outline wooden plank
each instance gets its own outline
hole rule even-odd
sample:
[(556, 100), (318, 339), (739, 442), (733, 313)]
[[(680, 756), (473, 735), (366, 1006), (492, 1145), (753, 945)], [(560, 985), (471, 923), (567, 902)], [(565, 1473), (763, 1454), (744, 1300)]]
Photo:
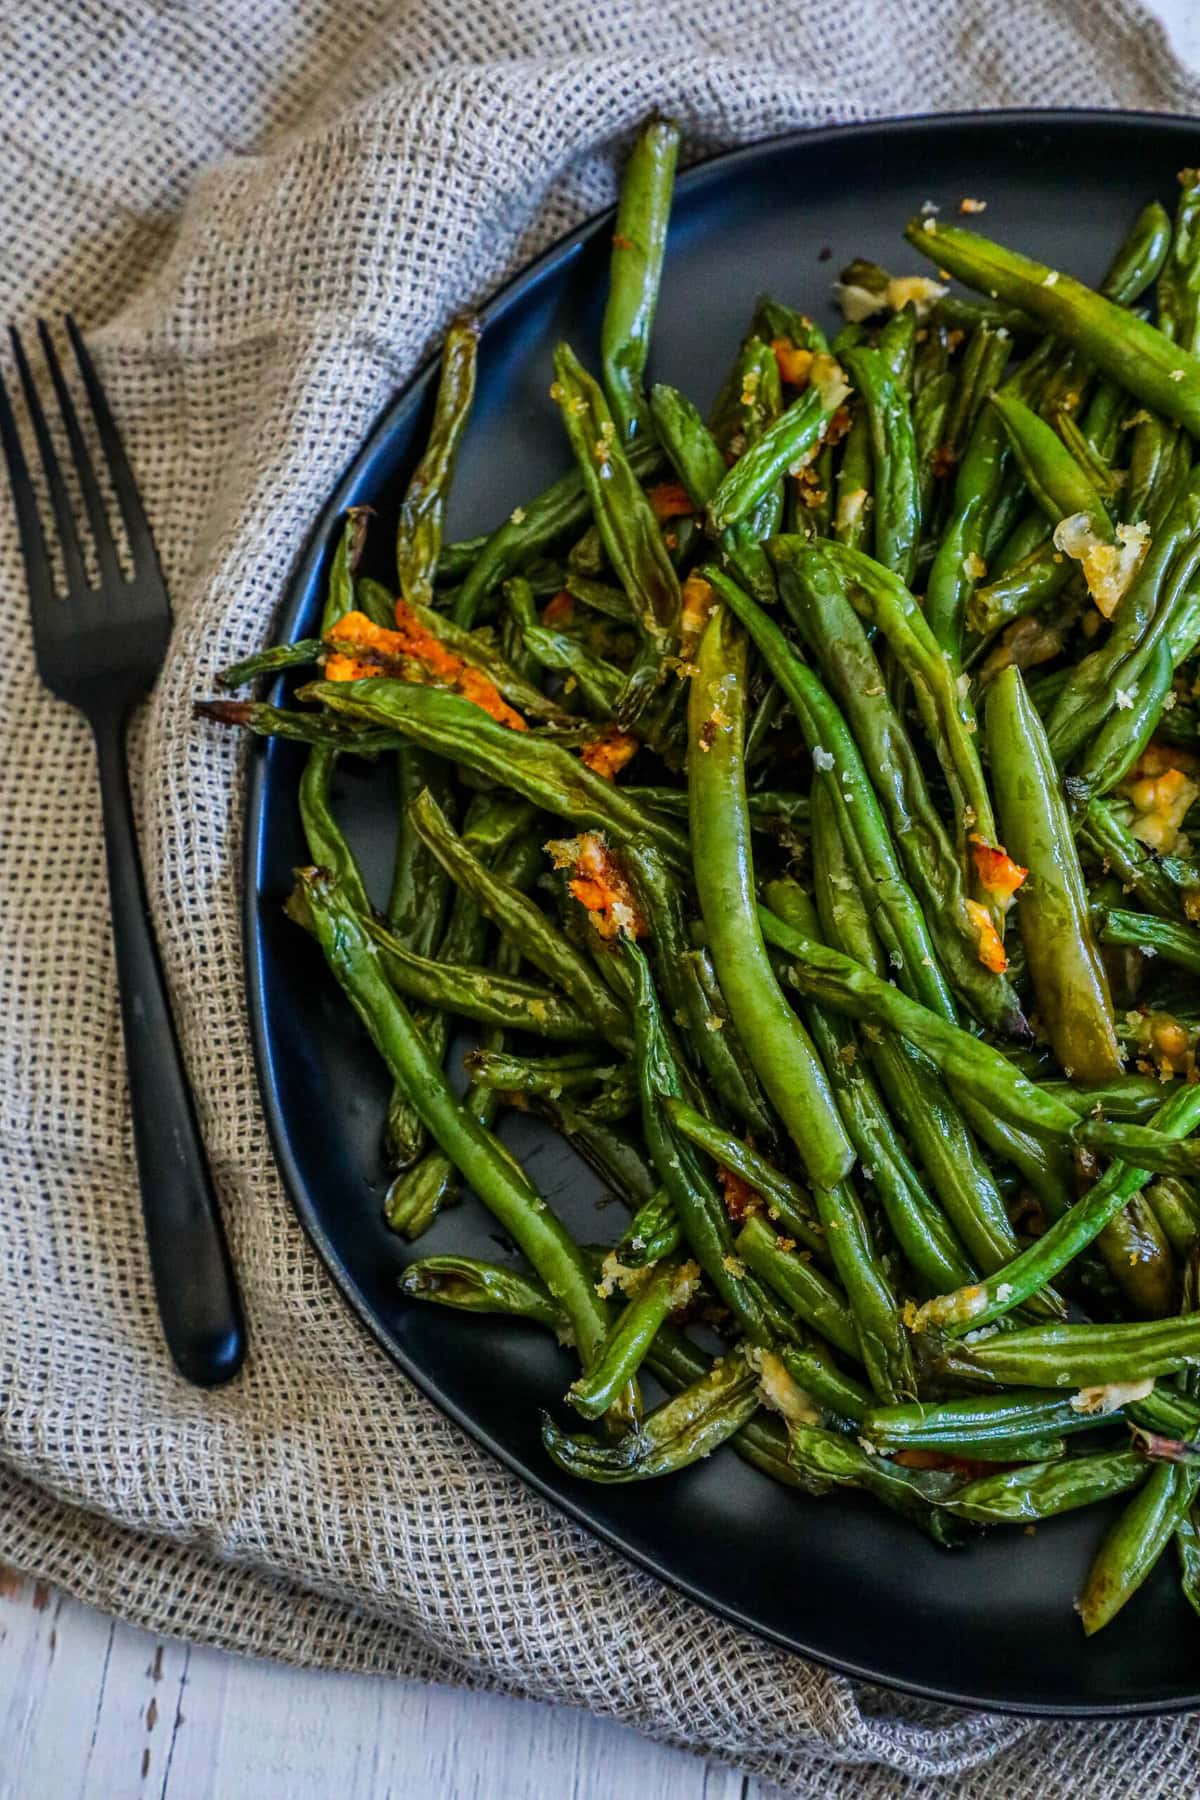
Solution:
[(286, 1796), (288, 1800), (378, 1800), (433, 1795), (439, 1800), (571, 1800), (743, 1800), (745, 1784), (735, 1772), (650, 1742), (632, 1730), (572, 1709), (382, 1679), (285, 1668), (154, 1638), (35, 1585), (0, 1574), (0, 1800), (37, 1795), (63, 1800), (226, 1800), (233, 1794)]
[(0, 1786), (0, 1796), (82, 1794), (92, 1740), (103, 1700), (108, 1655), (115, 1628), (111, 1621), (49, 1591), (43, 1584), (26, 1583), (0, 1568)]
[(543, 1800), (546, 1795), (581, 1800), (628, 1794), (642, 1800), (741, 1800), (743, 1780), (735, 1773), (645, 1740), (634, 1731), (574, 1710), (375, 1678), (290, 1670), (199, 1649), (193, 1651), (165, 1800), (218, 1800), (232, 1792), (287, 1795), (289, 1800), (325, 1800), (336, 1770), (336, 1792), (346, 1800), (380, 1800), (380, 1796), (436, 1796), (443, 1800)]

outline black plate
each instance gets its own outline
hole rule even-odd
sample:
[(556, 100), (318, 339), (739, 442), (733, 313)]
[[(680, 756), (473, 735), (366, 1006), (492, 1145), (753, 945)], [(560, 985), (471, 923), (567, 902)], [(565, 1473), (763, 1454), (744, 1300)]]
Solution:
[[(282, 1174), (296, 1211), (344, 1296), (379, 1342), (442, 1409), (534, 1487), (644, 1567), (723, 1615), (809, 1658), (932, 1698), (1033, 1713), (1149, 1712), (1200, 1705), (1200, 1628), (1179, 1597), (1172, 1555), (1099, 1640), (1086, 1643), (1071, 1605), (1108, 1516), (1088, 1511), (1026, 1535), (1001, 1532), (951, 1556), (893, 1517), (852, 1497), (809, 1502), (757, 1475), (728, 1452), (673, 1479), (628, 1488), (592, 1487), (557, 1473), (540, 1450), (538, 1411), (559, 1405), (571, 1363), (533, 1327), (473, 1319), (398, 1300), (395, 1276), (412, 1253), (382, 1225), (379, 1131), (387, 1093), (378, 1060), (307, 939), (280, 914), (293, 866), (305, 860), (295, 807), (302, 752), (275, 742), (251, 758), (245, 923), (252, 1025), (266, 1111)], [(907, 272), (919, 263), (898, 235), (904, 220), (930, 198), (950, 217), (963, 195), (986, 199), (989, 232), (1094, 281), (1134, 213), (1155, 194), (1172, 207), (1177, 168), (1196, 161), (1197, 124), (1148, 116), (1032, 113), (895, 122), (798, 135), (719, 157), (680, 179), (655, 338), (653, 371), (705, 404), (714, 394), (760, 290), (769, 290), (831, 322), (830, 282), (842, 263), (860, 252)], [(450, 524), (452, 537), (489, 529), (569, 462), (551, 400), (551, 345), (564, 335), (594, 365), (612, 219), (606, 214), (557, 245), (486, 307), (478, 402), (463, 452)], [(427, 368), (386, 411), (330, 500), (288, 589), (276, 634), (305, 635), (314, 624), (340, 512), (350, 503), (371, 502), (381, 514), (372, 536), (382, 555), (392, 540), (395, 499), (424, 441), (436, 371)], [(599, 1183), (563, 1143), (535, 1123), (514, 1119), (511, 1140), (554, 1205), (586, 1239), (618, 1236), (624, 1214), (594, 1214)], [(377, 897), (386, 896), (395, 811), (386, 771), (346, 767), (339, 804)], [(499, 1254), (490, 1220), (474, 1200), (440, 1220), (418, 1249)]]

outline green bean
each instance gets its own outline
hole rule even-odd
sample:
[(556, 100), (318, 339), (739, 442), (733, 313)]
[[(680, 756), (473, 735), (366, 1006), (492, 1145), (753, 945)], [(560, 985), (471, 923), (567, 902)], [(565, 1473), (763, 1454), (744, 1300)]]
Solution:
[(1102, 1082), (1086, 1084), (1075, 1081), (1053, 1079), (1042, 1083), (1054, 1096), (1073, 1108), (1081, 1119), (1100, 1113), (1107, 1118), (1141, 1123), (1160, 1108), (1163, 1098), (1162, 1083), (1155, 1077), (1136, 1074), (1124, 1074)]
[(1084, 809), (1092, 797), (1107, 794), (1123, 780), (1146, 749), (1160, 721), (1167, 696), (1172, 691), (1174, 668), (1170, 642), (1164, 639), (1158, 642), (1148, 662), (1125, 697), (1132, 704), (1109, 715), (1083, 753), (1081, 760), (1064, 780), (1064, 788), (1074, 808)]
[(1199, 467), (1187, 482), (1130, 586), (1113, 614), (1112, 628), (1102, 648), (1089, 654), (1077, 665), (1058, 696), (1046, 724), (1054, 759), (1062, 766), (1072, 758), (1113, 709), (1118, 691), (1128, 691), (1149, 661), (1158, 642), (1166, 635), (1200, 568), (1200, 471)]
[(954, 1521), (939, 1510), (941, 1500), (957, 1485), (955, 1478), (942, 1472), (903, 1469), (885, 1459), (874, 1457), (840, 1433), (800, 1424), (789, 1424), (790, 1459), (807, 1483), (816, 1483), (816, 1492), (831, 1484), (863, 1488), (891, 1509), (909, 1519), (945, 1548), (961, 1540)]
[(318, 866), (335, 878), (350, 904), (360, 913), (370, 913), (371, 907), (356, 860), (333, 815), (331, 799), (331, 787), (338, 749), (319, 743), (312, 749), (300, 781), (299, 810), (309, 855)]
[(1115, 533), (1103, 500), (1088, 473), (1083, 470), (1056, 431), (1017, 397), (1001, 392), (993, 397), (992, 404), (1004, 426), (1031, 495), (1053, 526), (1069, 515), (1084, 514), (1094, 534), (1106, 543), (1115, 543)]
[(680, 888), (655, 848), (635, 843), (626, 849), (624, 859), (651, 927), (655, 967), (670, 1013), (686, 1031), (689, 1045), (708, 1076), (719, 1099), (745, 1124), (769, 1142), (775, 1135), (774, 1123), (751, 1063), (732, 1023), (707, 951), (691, 949)]
[(912, 424), (915, 446), (919, 501), (922, 518), (928, 518), (937, 478), (937, 457), (945, 442), (947, 418), (956, 386), (955, 375), (947, 368), (916, 393), (912, 410)]
[(663, 658), (672, 649), (677, 633), (680, 602), (679, 585), (652, 508), (620, 443), (603, 392), (565, 343), (555, 349), (555, 396), (609, 561), (633, 608), (643, 641), (618, 712), (618, 722), (627, 727), (644, 707), (660, 677)]
[(921, 905), (941, 963), (956, 994), (979, 1020), (1008, 1035), (1028, 1035), (1028, 1027), (1010, 982), (984, 968), (978, 958), (978, 932), (966, 908), (965, 877), (927, 790), (924, 773), (902, 721), (887, 694), (879, 664), (836, 571), (809, 556), (799, 563), (778, 553), (782, 601), (803, 632), (858, 743), (913, 890)]
[(1043, 1024), (1066, 1075), (1086, 1081), (1102, 1081), (1121, 1073), (1121, 1059), (1106, 974), (1093, 936), (1085, 887), (1067, 814), (1042, 723), (1026, 694), (1019, 671), (1013, 666), (1000, 675), (990, 689), (986, 725), (993, 780), (1005, 836), (1014, 857), (1029, 870), (1031, 879), (1017, 900), (1017, 916)]
[(687, 844), (679, 833), (630, 802), (621, 789), (588, 769), (552, 740), (499, 725), (469, 700), (433, 689), (376, 677), (351, 682), (314, 684), (309, 695), (347, 715), (396, 729), (417, 743), (480, 774), (494, 776), (533, 803), (580, 826), (612, 831), (617, 837), (642, 836), (659, 847), (673, 866), (687, 868)]
[(593, 654), (585, 644), (568, 634), (535, 624), (526, 624), (521, 631), (522, 641), (539, 667), (563, 672), (574, 678), (588, 712), (595, 718), (606, 720), (611, 718), (624, 687), (625, 675), (616, 666)]
[(794, 473), (816, 448), (827, 425), (848, 391), (836, 365), (830, 358), (831, 370), (824, 384), (809, 386), (743, 453), (725, 475), (707, 505), (707, 524), (715, 537), (743, 521), (785, 474)]
[(364, 927), (378, 951), (388, 978), (403, 997), (480, 1023), (529, 1032), (557, 1041), (575, 1041), (593, 1036), (593, 1027), (571, 1002), (548, 989), (481, 967), (443, 963), (414, 954), (381, 923), (364, 915)]
[(638, 1425), (613, 1442), (565, 1433), (544, 1413), (541, 1434), (546, 1451), (558, 1467), (578, 1478), (607, 1483), (647, 1479), (688, 1467), (737, 1434), (749, 1422), (758, 1406), (758, 1379), (739, 1349), (719, 1360), (703, 1377), (644, 1417)]
[(915, 303), (908, 301), (880, 329), (876, 347), (888, 372), (902, 391), (906, 399), (911, 397), (914, 380), (918, 312)]
[(981, 300), (969, 295), (947, 292), (936, 299), (930, 315), (931, 320), (950, 329), (973, 331), (984, 325), (994, 331), (1004, 329), (1014, 336), (1023, 336), (1034, 333), (1037, 328), (1030, 316), (1017, 307), (994, 300)]
[(406, 740), (400, 745), (396, 765), (399, 813), (391, 883), (387, 907), (387, 922), (399, 940), (418, 955), (431, 956), (437, 943), (450, 894), (450, 879), (417, 835), (411, 809), (417, 795), (432, 785), (446, 806), (454, 805), (451, 771), (435, 756)]
[(1184, 169), (1179, 172), (1180, 190), (1174, 232), (1169, 238), (1170, 250), (1163, 265), (1158, 284), (1158, 328), (1174, 342), (1194, 351), (1200, 346), (1200, 180), (1195, 169)]
[(812, 1351), (784, 1344), (779, 1353), (787, 1371), (806, 1394), (825, 1413), (855, 1423), (861, 1421), (873, 1403), (873, 1396), (856, 1379), (823, 1360)]
[[(474, 625), (483, 602), (505, 578), (548, 548), (590, 525), (592, 518), (591, 503), (581, 472), (576, 468), (558, 479), (524, 507), (519, 507), (484, 541), (454, 599), (453, 621), (467, 629)], [(630, 445), (626, 458), (636, 477), (648, 477), (660, 463), (661, 453), (650, 439)]]
[(845, 366), (863, 400), (870, 430), (875, 508), (874, 558), (906, 584), (914, 578), (921, 523), (920, 471), (908, 397), (887, 368), (882, 351), (859, 348), (847, 352)]
[(355, 609), (355, 575), (365, 540), (371, 509), (363, 507), (353, 507), (346, 510), (344, 525), (334, 555), (320, 623), (319, 636), (324, 640), (338, 621)]
[[(813, 1195), (833, 1264), (849, 1300), (861, 1355), (874, 1391), (885, 1399), (916, 1389), (909, 1348), (894, 1292), (884, 1273), (863, 1207), (844, 1181), (829, 1189), (816, 1184)], [(901, 1167), (883, 1107), (872, 1085), (852, 1070), (845, 1059), (846, 1039), (820, 1006), (809, 1005), (804, 1014), (830, 1080), (848, 1137), (860, 1157), (864, 1178), (876, 1183), (889, 1218), (893, 1211), (902, 1216), (916, 1209), (904, 1185), (912, 1172)], [(788, 899), (810, 932), (817, 930), (814, 909), (801, 890), (793, 888)], [(781, 884), (771, 884), (770, 894)]]
[(624, 171), (613, 242), (608, 298), (601, 329), (601, 355), (607, 397), (623, 441), (652, 430), (643, 383), (648, 346), (657, 304), (680, 137), (679, 127), (671, 120), (653, 119), (641, 130)]
[[(726, 456), (736, 459), (763, 436), (782, 411), (781, 385), (775, 355), (761, 339), (751, 335), (741, 350), (725, 424), (710, 431), (695, 408), (672, 390), (663, 390), (663, 405), (656, 413), (659, 431), (692, 501), (700, 509), (706, 509), (727, 475)], [(782, 513), (781, 482), (766, 482), (763, 494), (744, 519), (724, 531), (719, 538), (720, 551), (751, 591), (766, 605), (775, 600), (774, 577), (761, 543), (779, 528)]]
[(520, 1056), (510, 1051), (473, 1050), (463, 1063), (473, 1080), (480, 1085), (502, 1092), (519, 1092), (556, 1098), (563, 1094), (602, 1085), (608, 1089), (619, 1083), (624, 1088), (630, 1080), (625, 1066), (598, 1060), (602, 1055), (597, 1048), (584, 1048), (554, 1056), (533, 1058)]
[(241, 726), (258, 735), (324, 747), (332, 752), (372, 758), (386, 750), (396, 748), (399, 741), (397, 733), (383, 729), (364, 728), (321, 713), (301, 713), (259, 702), (214, 700), (193, 702), (193, 714), (225, 726)]
[(962, 229), (915, 218), (904, 230), (909, 242), (967, 284), (1017, 305), (1149, 406), (1184, 425), (1193, 435), (1200, 435), (1200, 358), (1166, 340), (1161, 333), (1117, 304), (1065, 274)]
[(676, 389), (660, 384), (652, 388), (650, 403), (654, 423), (664, 450), (694, 506), (705, 508), (726, 475), (727, 467), (719, 445), (696, 407)]
[(435, 577), (439, 585), (444, 586), (460, 582), (467, 576), (488, 542), (488, 534), (484, 533), (448, 544), (443, 544), (439, 555)]
[(940, 1502), (953, 1515), (981, 1524), (1030, 1524), (1118, 1496), (1144, 1483), (1148, 1472), (1145, 1460), (1129, 1449), (1119, 1449), (1086, 1456), (998, 1471), (968, 1482)]
[(844, 955), (804, 936), (760, 905), (759, 920), (765, 939), (783, 951), (789, 963), (789, 979), (797, 990), (846, 1015), (905, 1037), (967, 1092), (1017, 1124), (1054, 1135), (1071, 1134), (1075, 1121), (1072, 1110), (1019, 1074), (999, 1052), (915, 1002)]
[(760, 295), (751, 324), (751, 333), (769, 343), (782, 338), (798, 349), (807, 349), (815, 353), (827, 352), (828, 344), (825, 333), (812, 319), (770, 295)]
[(664, 1099), (663, 1104), (676, 1130), (720, 1164), (736, 1173), (763, 1199), (769, 1217), (780, 1222), (789, 1234), (823, 1259), (828, 1257), (824, 1229), (813, 1211), (811, 1200), (805, 1191), (744, 1142), (679, 1099)]
[[(790, 830), (803, 832), (808, 825), (810, 802), (807, 794), (770, 790), (761, 790), (747, 794), (747, 805), (752, 825), (762, 831), (784, 826)], [(628, 798), (651, 813), (657, 813), (669, 818), (688, 818), (688, 803), (687, 789), (627, 785), (623, 791)]]
[(638, 1287), (610, 1329), (590, 1369), (572, 1383), (567, 1392), (567, 1400), (584, 1418), (598, 1419), (613, 1406), (628, 1382), (637, 1374), (663, 1321), (690, 1301), (698, 1281), (698, 1271), (694, 1262), (679, 1266), (667, 1265), (653, 1270), (642, 1285)]
[(301, 639), (288, 644), (275, 645), (255, 653), (220, 672), (216, 677), (217, 685), (225, 689), (232, 689), (243, 685), (263, 674), (271, 674), (287, 669), (315, 664), (321, 658), (323, 647), (319, 639)]
[(524, 957), (559, 986), (599, 1035), (620, 1049), (629, 1049), (632, 1039), (623, 1011), (589, 964), (548, 920), (535, 903), (487, 869), (456, 834), (427, 790), (416, 797), (411, 810), (414, 826), (423, 842), (455, 882), (468, 893), (481, 912), (517, 943)]
[(568, 567), (561, 585), (570, 596), (588, 608), (619, 624), (630, 625), (634, 623), (634, 614), (628, 598), (623, 590), (608, 583), (581, 574)]
[[(986, 573), (985, 553), (988, 548), (988, 533), (998, 517), (1011, 459), (1006, 434), (993, 408), (984, 405), (979, 411), (957, 467), (947, 522), (929, 572), (926, 594), (926, 610), (933, 635), (951, 657), (959, 658), (964, 617), (974, 588)], [(1023, 395), (1032, 382), (1027, 363), (1010, 384), (1011, 390)]]
[(682, 1097), (678, 1071), (666, 1039), (647, 959), (630, 939), (622, 945), (635, 982), (635, 1054), (641, 1094), (643, 1134), (660, 1182), (670, 1197), (687, 1243), (706, 1276), (754, 1344), (769, 1345), (776, 1334), (781, 1316), (753, 1276), (748, 1276), (733, 1252), (732, 1236), (722, 1201), (687, 1145), (677, 1138), (661, 1105), (665, 1099)]
[(1180, 1142), (1149, 1126), (1131, 1123), (1089, 1119), (1081, 1122), (1077, 1129), (1077, 1141), (1156, 1174), (1171, 1174), (1189, 1178), (1200, 1174), (1200, 1145), (1190, 1142)]
[[(966, 836), (973, 833), (991, 846), (997, 842), (992, 806), (974, 739), (976, 728), (971, 701), (956, 677), (949, 658), (933, 636), (921, 610), (902, 581), (871, 559), (836, 544), (781, 547), (778, 551), (803, 567), (805, 559), (820, 559), (837, 573), (854, 608), (883, 634), (912, 684), (920, 714), (951, 791), (962, 855), (967, 862)], [(991, 897), (981, 888), (980, 901), (989, 905)]]
[(918, 902), (904, 877), (861, 757), (844, 719), (817, 676), (799, 660), (774, 622), (717, 569), (708, 566), (703, 575), (747, 630), (790, 704), (814, 759), (814, 793), (825, 793), (836, 814), (839, 830), (852, 840), (863, 875), (864, 891), (870, 892), (874, 906), (887, 918), (889, 943), (903, 952), (919, 997), (952, 1019), (953, 1003), (936, 961), (933, 944)]
[(1200, 934), (1193, 926), (1181, 924), (1143, 914), (1112, 908), (1104, 912), (1100, 929), (1100, 941), (1108, 944), (1133, 946), (1148, 955), (1161, 956), (1165, 961), (1194, 973), (1200, 973)]
[[(474, 850), (495, 854), (530, 824), (531, 808), (491, 795), (473, 797), (464, 825), (464, 838)], [(461, 891), (456, 892), (437, 953), (438, 962), (477, 964), (483, 957), (487, 936), (487, 923), (469, 896)], [(425, 1132), (402, 1087), (394, 1090), (385, 1125), (385, 1146), (392, 1166), (403, 1173), (416, 1163), (425, 1148)], [(420, 1016), (417, 1022), (432, 1061), (443, 1063), (449, 1035), (449, 1020), (443, 1012)], [(425, 937), (407, 939), (409, 949), (433, 948)], [(399, 1196), (393, 1198), (390, 1189), (384, 1212), (393, 1213), (400, 1209)], [(431, 889), (431, 902), (440, 889), (440, 883)]]
[[(1098, 1420), (1055, 1391), (1035, 1396), (1023, 1391), (1014, 1395), (988, 1394), (870, 1408), (858, 1425), (860, 1434), (885, 1454), (906, 1448), (926, 1448), (981, 1460), (999, 1460), (1025, 1442), (1094, 1428)], [(1118, 1418), (1119, 1412), (1106, 1417)]]
[(641, 1269), (675, 1254), (681, 1241), (681, 1231), (669, 1194), (660, 1187), (638, 1208), (611, 1255), (622, 1269)]
[(1012, 350), (1010, 334), (1004, 329), (982, 324), (971, 333), (963, 352), (957, 380), (946, 423), (944, 447), (949, 459), (956, 465), (960, 463), (981, 412), (1002, 377)]
[[(1108, 801), (1093, 798), (1078, 825), (1079, 841), (1157, 917), (1179, 920), (1184, 916), (1182, 892), (1189, 887), (1200, 884), (1200, 870), (1195, 870), (1198, 880), (1194, 883), (1187, 879), (1189, 871), (1172, 859), (1155, 855), (1135, 838)], [(1176, 880), (1174, 872), (1177, 868), (1184, 879)]]
[(1037, 1325), (973, 1340), (969, 1346), (948, 1340), (939, 1366), (948, 1375), (1017, 1387), (1090, 1387), (1143, 1381), (1200, 1364), (1200, 1317), (1193, 1316), (1101, 1324), (1065, 1324)]
[(742, 752), (746, 672), (745, 640), (720, 609), (711, 615), (701, 642), (689, 700), (689, 783), (692, 850), (696, 889), (720, 986), (739, 1036), (753, 1056), (756, 1072), (799, 1150), (812, 1178), (827, 1188), (842, 1179), (854, 1162), (826, 1077), (806, 1032), (779, 989), (767, 955), (755, 910), (754, 879)]
[[(990, 1273), (984, 1282), (932, 1300), (919, 1310), (918, 1325), (937, 1324), (955, 1331), (981, 1327), (1019, 1305), (1053, 1278), (1085, 1249), (1149, 1182), (1149, 1172), (1119, 1161), (1112, 1163), (1097, 1183), (1061, 1218), (1053, 1222), (1039, 1239), (1001, 1270)], [(1184, 1138), (1200, 1125), (1200, 1089), (1187, 1087), (1169, 1096), (1154, 1118), (1157, 1131)]]
[[(400, 1170), (391, 1183), (385, 1196), (384, 1214), (388, 1227), (413, 1241), (423, 1235), (443, 1209), (457, 1203), (462, 1181), (454, 1164), (439, 1147), (432, 1146), (411, 1166)], [(531, 883), (541, 865), (541, 849), (527, 840), (515, 846), (503, 865), (510, 878), (523, 887)], [(500, 1105), (499, 1094), (472, 1082), (461, 1101), (480, 1126), (490, 1129), (494, 1126)], [(509, 942), (501, 940), (494, 955), (494, 972), (501, 977), (519, 973), (520, 957)], [(504, 1033), (494, 1026), (481, 1035), (481, 1050), (500, 1051)], [(395, 1109), (399, 1090), (393, 1090), (391, 1111)]]
[(397, 575), (401, 596), (410, 604), (432, 605), (434, 582), (439, 563), (445, 509), (457, 455), (473, 402), (480, 322), (474, 316), (464, 314), (451, 322), (445, 338), (433, 420), (427, 446), (409, 481), (400, 506), (396, 548)]
[(510, 1155), (454, 1098), (440, 1070), (432, 1063), (405, 1007), (386, 980), (378, 950), (334, 880), (319, 871), (302, 871), (298, 881), (310, 921), (330, 967), (376, 1044), (394, 1080), (405, 1085), (430, 1134), (453, 1161), (567, 1314), (585, 1369), (593, 1362), (607, 1330), (607, 1317), (577, 1247)]
[(1088, 1637), (1107, 1625), (1145, 1580), (1186, 1515), (1200, 1485), (1200, 1470), (1159, 1463), (1110, 1529), (1093, 1562), (1076, 1607)]
[(870, 425), (865, 405), (860, 401), (852, 405), (850, 427), (845, 439), (837, 483), (836, 505), (833, 518), (833, 536), (839, 542), (853, 548), (866, 550), (874, 545), (873, 505), (870, 489), (872, 474), (872, 455)]
[(1200, 1240), (1200, 1204), (1190, 1186), (1176, 1177), (1164, 1176), (1155, 1182), (1147, 1191), (1145, 1198), (1175, 1256), (1182, 1259), (1188, 1256)]
[(1176, 1526), (1175, 1540), (1179, 1557), (1181, 1590), (1195, 1613), (1200, 1614), (1200, 1525), (1197, 1521), (1197, 1510), (1194, 1503), (1182, 1511)]
[(525, 1318), (557, 1333), (566, 1326), (564, 1315), (543, 1284), (510, 1267), (451, 1253), (422, 1258), (409, 1264), (399, 1276), (399, 1289), (405, 1296), (471, 1312)]
[[(943, 1265), (968, 1268), (954, 1233), (981, 1267), (994, 1268), (1009, 1260), (1017, 1247), (1001, 1195), (988, 1166), (979, 1153), (962, 1114), (932, 1063), (891, 1034), (867, 1033), (863, 1044), (892, 1110), (954, 1229), (949, 1231), (937, 1208), (926, 1203), (920, 1210), (931, 1253), (938, 1252)], [(886, 968), (858, 887), (850, 873), (838, 835), (822, 832), (816, 887), (825, 940), (881, 976)], [(916, 1245), (908, 1241), (906, 1253), (932, 1284), (935, 1268), (917, 1256)], [(910, 1210), (926, 1199), (919, 1186), (910, 1192)]]
[(857, 1361), (860, 1354), (858, 1332), (844, 1296), (826, 1276), (799, 1255), (781, 1247), (775, 1231), (760, 1215), (750, 1215), (734, 1243), (734, 1253), (781, 1298), (796, 1315), (843, 1354)]

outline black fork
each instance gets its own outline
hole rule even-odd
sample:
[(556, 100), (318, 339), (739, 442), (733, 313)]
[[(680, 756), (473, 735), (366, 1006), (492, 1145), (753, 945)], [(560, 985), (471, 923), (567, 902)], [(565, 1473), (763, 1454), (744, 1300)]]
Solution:
[(214, 1384), (234, 1376), (244, 1357), (244, 1328), (235, 1281), (152, 930), (134, 828), (125, 757), (125, 728), (131, 707), (150, 689), (162, 665), (170, 635), (170, 605), (158, 557), (131, 470), (92, 362), (72, 319), (66, 324), (131, 552), (132, 578), (124, 575), (96, 470), (50, 335), (41, 321), (38, 332), (77, 476), (98, 569), (98, 584), (89, 581), (80, 531), (25, 353), (15, 328), (10, 329), (12, 347), (46, 479), (65, 577), (65, 597), (56, 591), (52, 564), (7, 390), (0, 379), (0, 444), (7, 462), (27, 575), (37, 667), (47, 688), (85, 715), (94, 732), (102, 797), (109, 887), (137, 1165), (151, 1265), (164, 1335), (178, 1370), (193, 1383)]

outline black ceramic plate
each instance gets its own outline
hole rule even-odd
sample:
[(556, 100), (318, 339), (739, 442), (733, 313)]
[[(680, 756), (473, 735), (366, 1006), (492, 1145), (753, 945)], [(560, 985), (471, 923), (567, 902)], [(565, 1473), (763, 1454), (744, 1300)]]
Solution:
[[(412, 1251), (382, 1225), (379, 1138), (387, 1087), (376, 1057), (308, 940), (280, 914), (293, 866), (305, 859), (295, 806), (302, 752), (278, 742), (254, 751), (249, 788), (246, 929), (251, 1015), (266, 1110), (284, 1179), (298, 1215), (345, 1297), (372, 1334), (435, 1402), (529, 1483), (641, 1565), (728, 1618), (810, 1658), (930, 1697), (997, 1708), (1060, 1713), (1138, 1712), (1200, 1705), (1200, 1625), (1179, 1598), (1172, 1555), (1099, 1640), (1086, 1643), (1071, 1604), (1108, 1517), (1090, 1511), (1025, 1534), (999, 1532), (954, 1555), (938, 1551), (901, 1521), (850, 1496), (812, 1502), (774, 1485), (726, 1452), (675, 1478), (633, 1487), (590, 1487), (556, 1472), (539, 1447), (538, 1412), (558, 1405), (572, 1371), (567, 1356), (530, 1326), (466, 1317), (398, 1299), (395, 1277)], [(963, 195), (986, 199), (988, 232), (1094, 281), (1126, 226), (1152, 195), (1173, 207), (1176, 169), (1197, 160), (1198, 124), (1147, 116), (1035, 113), (896, 122), (799, 135), (718, 158), (680, 179), (654, 341), (653, 372), (706, 404), (714, 394), (759, 292), (767, 289), (831, 322), (830, 281), (843, 262), (860, 252), (906, 272), (918, 264), (899, 228), (929, 198), (951, 217)], [(478, 403), (465, 441), (449, 524), (454, 538), (490, 528), (569, 463), (548, 390), (553, 342), (564, 336), (594, 364), (611, 228), (607, 214), (559, 244), (486, 307)], [(392, 540), (395, 500), (425, 438), (436, 371), (427, 368), (385, 413), (332, 497), (292, 580), (276, 633), (286, 639), (312, 628), (341, 510), (369, 501), (381, 514), (372, 536), (381, 554)], [(560, 1141), (534, 1122), (513, 1120), (512, 1141), (546, 1195), (585, 1239), (619, 1235), (624, 1213), (594, 1212), (599, 1183)], [(378, 898), (386, 895), (395, 811), (387, 771), (346, 766), (338, 802)], [(472, 1201), (442, 1218), (418, 1248), (502, 1255), (484, 1210)]]

